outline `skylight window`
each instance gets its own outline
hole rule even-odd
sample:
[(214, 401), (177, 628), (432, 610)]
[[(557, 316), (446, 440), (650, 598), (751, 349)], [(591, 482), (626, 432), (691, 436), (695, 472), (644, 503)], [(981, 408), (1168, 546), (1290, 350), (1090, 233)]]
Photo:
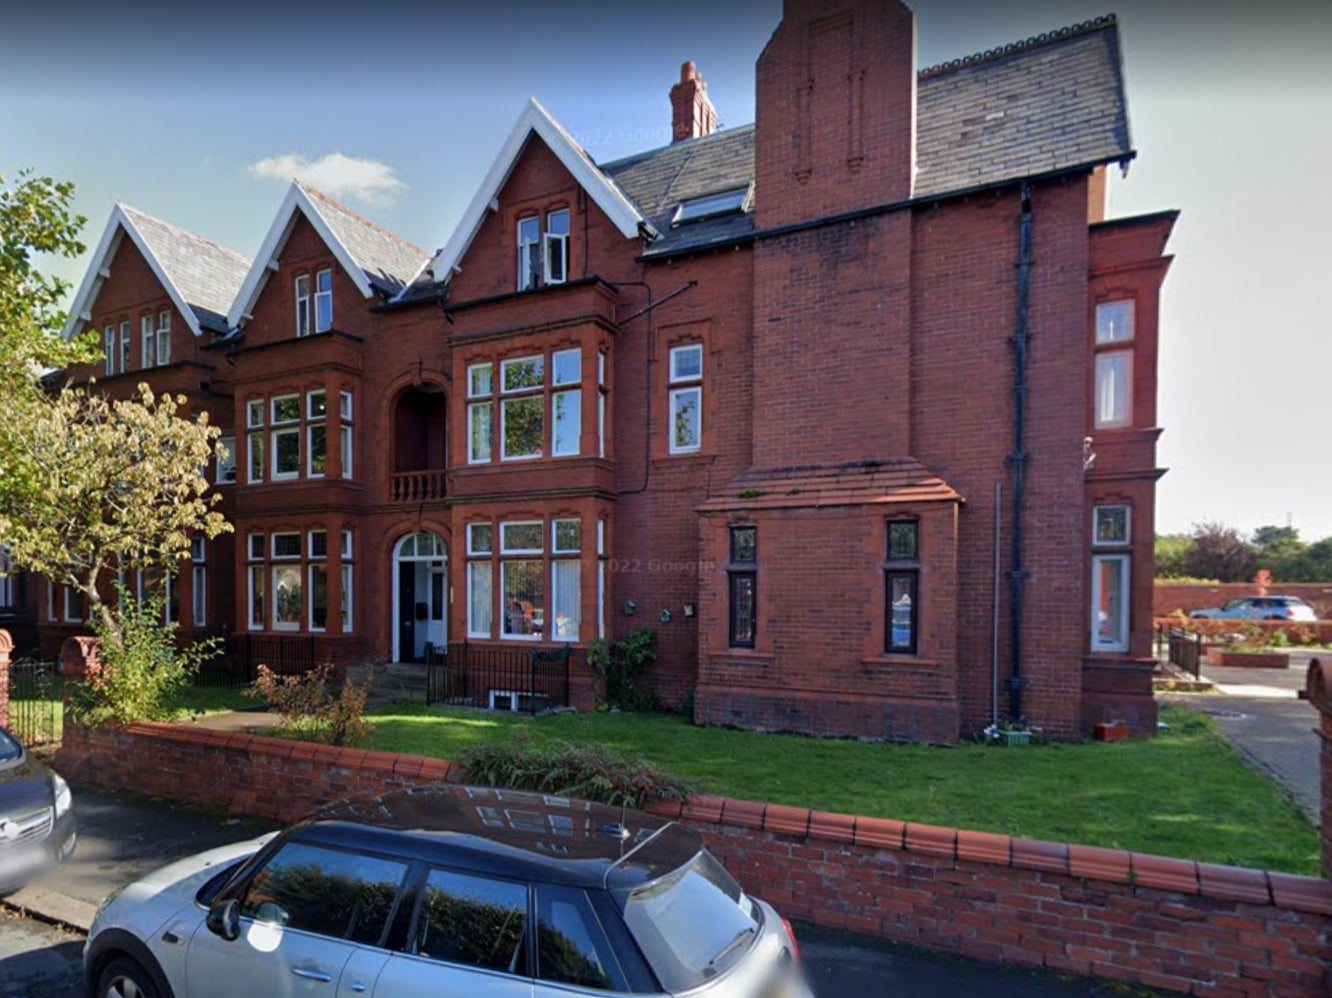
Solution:
[(691, 199), (681, 203), (672, 220), (672, 226), (684, 224), (742, 212), (749, 195), (749, 186)]

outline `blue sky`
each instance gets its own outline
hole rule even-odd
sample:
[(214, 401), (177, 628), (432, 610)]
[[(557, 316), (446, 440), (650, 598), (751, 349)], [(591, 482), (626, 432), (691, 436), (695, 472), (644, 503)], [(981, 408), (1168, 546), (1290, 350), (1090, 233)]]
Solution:
[[(285, 190), (284, 175), (298, 168), (312, 183), (430, 252), (444, 243), (528, 97), (535, 95), (600, 162), (669, 142), (668, 90), (685, 58), (696, 61), (725, 126), (753, 121), (753, 63), (780, 17), (781, 0), (533, 3), (327, 3), (288, 10), (247, 0), (203, 6), (143, 0), (95, 7), (53, 2), (8, 12), (0, 41), (0, 175), (28, 166), (78, 184), (77, 208), (90, 219), (84, 242), (95, 244), (115, 200), (123, 201), (250, 255), (256, 252)], [(1112, 216), (1179, 208), (1184, 212), (1170, 247), (1178, 259), (1164, 289), (1159, 462), (1170, 469), (1158, 492), (1159, 529), (1180, 532), (1205, 519), (1248, 529), (1289, 520), (1307, 540), (1332, 535), (1332, 467), (1325, 438), (1332, 369), (1332, 328), (1320, 293), (1332, 264), (1325, 237), (1332, 225), (1332, 56), (1332, 4), (1153, 2), (1149, 0), (916, 0), (919, 62), (927, 66), (1114, 11), (1120, 15), (1136, 160), (1126, 181), (1112, 184)], [(86, 261), (53, 268), (76, 282)]]

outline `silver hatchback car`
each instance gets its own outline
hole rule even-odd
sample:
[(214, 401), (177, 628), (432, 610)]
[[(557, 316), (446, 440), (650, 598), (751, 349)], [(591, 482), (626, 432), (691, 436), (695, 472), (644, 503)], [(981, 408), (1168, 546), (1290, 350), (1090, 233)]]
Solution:
[(182, 860), (128, 886), (101, 903), (83, 953), (88, 993), (99, 998), (219, 998), (238, 995), (316, 995), (391, 998), (543, 998), (622, 993), (730, 998), (810, 998), (791, 928), (770, 906), (745, 894), (691, 830), (673, 821), (583, 801), (523, 792), (445, 784), (344, 801), (283, 832)]

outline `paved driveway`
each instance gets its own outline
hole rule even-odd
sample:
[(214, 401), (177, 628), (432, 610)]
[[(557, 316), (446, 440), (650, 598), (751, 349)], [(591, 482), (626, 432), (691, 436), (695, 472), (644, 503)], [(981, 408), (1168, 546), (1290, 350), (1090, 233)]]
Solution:
[(1273, 780), (1298, 804), (1315, 826), (1320, 822), (1319, 739), (1315, 731), (1317, 713), (1307, 701), (1298, 699), (1298, 692), (1304, 688), (1310, 655), (1293, 654), (1288, 669), (1247, 669), (1205, 666), (1202, 674), (1216, 686), (1216, 692), (1195, 694), (1171, 693), (1162, 698), (1214, 716), (1223, 735), (1246, 761)]

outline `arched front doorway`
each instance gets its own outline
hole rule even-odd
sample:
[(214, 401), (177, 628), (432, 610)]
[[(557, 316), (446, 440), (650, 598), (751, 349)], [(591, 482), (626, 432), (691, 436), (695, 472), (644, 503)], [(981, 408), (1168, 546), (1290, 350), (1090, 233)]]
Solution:
[(442, 647), (447, 641), (447, 549), (441, 537), (431, 532), (420, 532), (404, 536), (395, 546), (393, 558), (394, 570), (393, 600), (394, 614), (393, 661), (424, 661), (427, 642)]

